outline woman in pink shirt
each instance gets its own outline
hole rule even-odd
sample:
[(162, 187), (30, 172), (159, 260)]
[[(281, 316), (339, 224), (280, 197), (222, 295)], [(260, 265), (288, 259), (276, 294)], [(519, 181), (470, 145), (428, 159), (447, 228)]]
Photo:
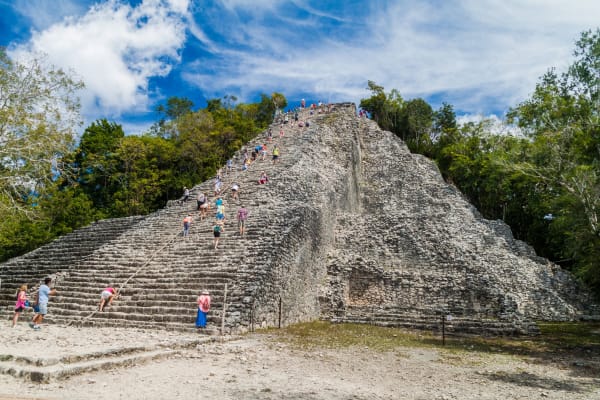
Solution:
[(207, 315), (210, 309), (211, 299), (208, 290), (203, 290), (197, 300), (198, 307), (196, 323), (196, 328), (205, 328), (207, 321)]
[(101, 295), (101, 299), (99, 307), (99, 311), (102, 312), (104, 308), (106, 302), (108, 301), (108, 305), (106, 306), (111, 306), (116, 294), (116, 290), (115, 289), (111, 287), (107, 287), (102, 291)]
[(27, 289), (27, 285), (22, 285), (18, 291), (16, 296), (16, 300), (14, 313), (12, 325), (13, 329), (16, 326), (20, 313), (24, 311), (26, 307), (27, 295), (26, 293)]

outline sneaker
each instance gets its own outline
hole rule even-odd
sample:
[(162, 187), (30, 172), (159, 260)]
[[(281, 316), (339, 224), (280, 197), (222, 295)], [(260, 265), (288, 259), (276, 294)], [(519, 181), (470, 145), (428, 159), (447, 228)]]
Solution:
[(33, 328), (35, 330), (39, 330), (42, 328), (38, 325), (34, 325)]

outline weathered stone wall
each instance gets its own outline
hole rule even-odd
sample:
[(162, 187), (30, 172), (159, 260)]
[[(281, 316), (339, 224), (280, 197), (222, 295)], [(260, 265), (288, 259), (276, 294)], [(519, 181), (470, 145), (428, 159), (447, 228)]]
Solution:
[[(358, 193), (360, 208), (338, 214), (336, 228), (336, 244), (329, 254), (328, 267), (330, 282), (322, 295), (324, 316), (343, 320), (346, 315), (360, 321), (361, 306), (365, 316), (377, 308), (381, 314), (403, 313), (416, 317), (443, 313), (465, 318), (511, 320), (522, 318), (553, 320), (575, 319), (598, 314), (587, 291), (567, 273), (534, 253), (528, 245), (514, 239), (508, 226), (502, 222), (484, 220), (454, 187), (444, 182), (435, 164), (423, 156), (411, 154), (401, 140), (390, 133), (381, 131), (372, 121), (362, 120), (357, 124), (353, 114), (338, 114), (334, 136), (348, 143), (359, 142), (361, 149), (352, 153), (361, 155), (362, 165), (359, 178)], [(346, 163), (342, 156), (337, 162)]]

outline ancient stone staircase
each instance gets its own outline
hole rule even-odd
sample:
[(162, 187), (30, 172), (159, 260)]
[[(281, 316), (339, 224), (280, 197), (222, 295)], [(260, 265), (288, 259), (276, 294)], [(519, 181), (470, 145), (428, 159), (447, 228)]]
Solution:
[[(227, 223), (217, 251), (212, 248), (212, 229), (215, 209), (212, 182), (208, 181), (194, 187), (188, 202), (172, 201), (166, 208), (145, 217), (105, 220), (61, 238), (33, 252), (2, 265), (0, 300), (5, 315), (10, 313), (14, 291), (23, 283), (36, 285), (46, 276), (58, 276), (54, 285), (59, 294), (52, 298), (47, 322), (100, 326), (114, 326), (157, 327), (171, 329), (193, 329), (195, 316), (195, 301), (201, 289), (210, 290), (213, 302), (212, 311), (209, 315), (209, 331), (213, 331), (223, 323), (226, 329), (249, 329), (253, 321), (254, 293), (262, 288), (257, 281), (269, 273), (256, 267), (270, 264), (274, 259), (284, 256), (276, 253), (280, 244), (298, 224), (297, 216), (289, 215), (294, 208), (284, 201), (273, 201), (278, 191), (287, 192), (286, 182), (297, 179), (289, 173), (290, 167), (301, 156), (302, 148), (293, 144), (302, 139), (302, 129), (291, 125), (285, 125), (286, 136), (278, 138), (279, 126), (273, 125), (273, 142), (282, 148), (281, 161), (273, 166), (270, 154), (265, 161), (259, 159), (246, 171), (241, 171), (241, 151), (234, 159), (235, 171), (224, 178), (224, 196)], [(103, 312), (97, 312), (100, 291), (108, 285), (119, 289), (119, 298)], [(208, 194), (213, 206), (206, 220), (200, 222), (195, 199), (199, 190)], [(250, 211), (247, 233), (241, 238), (237, 232), (236, 212), (242, 202)], [(189, 237), (181, 237), (182, 220), (190, 212), (194, 217)], [(235, 181), (241, 186), (240, 203), (232, 202), (228, 188)], [(261, 170), (266, 171), (272, 182), (258, 186), (257, 180)], [(225, 296), (228, 305), (226, 320), (222, 321)], [(266, 139), (259, 137), (246, 146), (250, 148)]]

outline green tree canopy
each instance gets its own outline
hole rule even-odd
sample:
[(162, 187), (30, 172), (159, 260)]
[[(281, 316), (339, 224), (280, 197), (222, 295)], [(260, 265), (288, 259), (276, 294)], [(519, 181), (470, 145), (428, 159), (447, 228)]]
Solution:
[(83, 87), (82, 83), (73, 79), (64, 71), (47, 65), (43, 58), (35, 58), (25, 62), (14, 62), (0, 48), (0, 213), (15, 212), (25, 212), (33, 214), (35, 210), (29, 205), (32, 194), (39, 194), (50, 184), (56, 174), (65, 173), (59, 158), (72, 150), (76, 129), (80, 122), (79, 103), (76, 92)]

